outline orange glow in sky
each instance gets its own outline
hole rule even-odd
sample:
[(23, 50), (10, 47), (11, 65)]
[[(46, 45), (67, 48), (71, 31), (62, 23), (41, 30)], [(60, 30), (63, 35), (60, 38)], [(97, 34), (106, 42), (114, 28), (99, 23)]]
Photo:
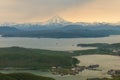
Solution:
[(0, 0), (0, 23), (9, 22), (21, 23), (32, 22), (40, 22), (44, 21), (48, 19), (52, 16), (56, 15), (56, 14), (60, 16), (66, 20), (73, 22), (108, 22), (113, 23), (120, 22), (120, 0)]

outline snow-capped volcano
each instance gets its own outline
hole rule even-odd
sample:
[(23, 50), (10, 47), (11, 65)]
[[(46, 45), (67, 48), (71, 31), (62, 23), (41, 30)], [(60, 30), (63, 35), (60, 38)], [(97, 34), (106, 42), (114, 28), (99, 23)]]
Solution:
[(47, 21), (43, 23), (45, 24), (43, 25), (57, 25), (55, 26), (60, 25), (67, 25), (71, 23), (72, 22), (67, 21), (62, 18), (58, 16), (55, 16), (53, 17)]

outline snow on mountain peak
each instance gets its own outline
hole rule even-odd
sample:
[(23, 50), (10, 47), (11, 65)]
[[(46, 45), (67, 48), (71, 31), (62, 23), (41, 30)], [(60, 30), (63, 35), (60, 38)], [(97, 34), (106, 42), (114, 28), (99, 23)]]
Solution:
[(55, 16), (53, 17), (44, 23), (46, 25), (68, 25), (66, 24), (71, 23), (58, 16)]

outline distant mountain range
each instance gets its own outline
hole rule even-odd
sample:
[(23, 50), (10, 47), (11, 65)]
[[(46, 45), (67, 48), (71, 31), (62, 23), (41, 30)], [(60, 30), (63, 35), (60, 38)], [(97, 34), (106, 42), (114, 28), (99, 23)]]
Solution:
[(82, 22), (73, 23), (65, 20), (58, 16), (56, 16), (43, 23), (29, 24), (5, 24), (0, 26), (0, 34), (4, 37), (30, 37), (47, 38), (71, 38), (88, 37), (103, 37), (111, 35), (119, 35), (120, 33), (120, 25), (116, 24), (100, 23), (92, 23), (94, 24), (88, 23), (80, 23)]
[(4, 24), (1, 26), (5, 26), (14, 27), (21, 30), (25, 30), (29, 31), (36, 30), (41, 30), (52, 29), (60, 27), (64, 27), (64, 26), (72, 24), (72, 22), (67, 21), (62, 18), (58, 16), (55, 16), (45, 22), (39, 23), (35, 23), (21, 24), (14, 24), (16, 23), (10, 24)]

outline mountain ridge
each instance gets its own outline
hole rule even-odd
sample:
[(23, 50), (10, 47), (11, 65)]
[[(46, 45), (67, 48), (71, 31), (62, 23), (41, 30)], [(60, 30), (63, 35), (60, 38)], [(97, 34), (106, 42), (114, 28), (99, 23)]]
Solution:
[[(19, 24), (11, 25), (1, 26), (0, 29), (0, 35), (2, 35), (4, 37), (29, 37), (46, 38), (77, 38), (86, 37), (84, 38), (91, 37), (104, 37), (112, 35), (120, 35), (120, 25), (116, 25), (105, 23), (93, 23), (95, 24), (87, 23), (71, 23), (65, 20), (60, 17), (56, 16), (58, 17), (54, 17), (48, 20), (48, 24), (42, 25), (44, 24)], [(5, 28), (7, 29), (2, 29)]]

